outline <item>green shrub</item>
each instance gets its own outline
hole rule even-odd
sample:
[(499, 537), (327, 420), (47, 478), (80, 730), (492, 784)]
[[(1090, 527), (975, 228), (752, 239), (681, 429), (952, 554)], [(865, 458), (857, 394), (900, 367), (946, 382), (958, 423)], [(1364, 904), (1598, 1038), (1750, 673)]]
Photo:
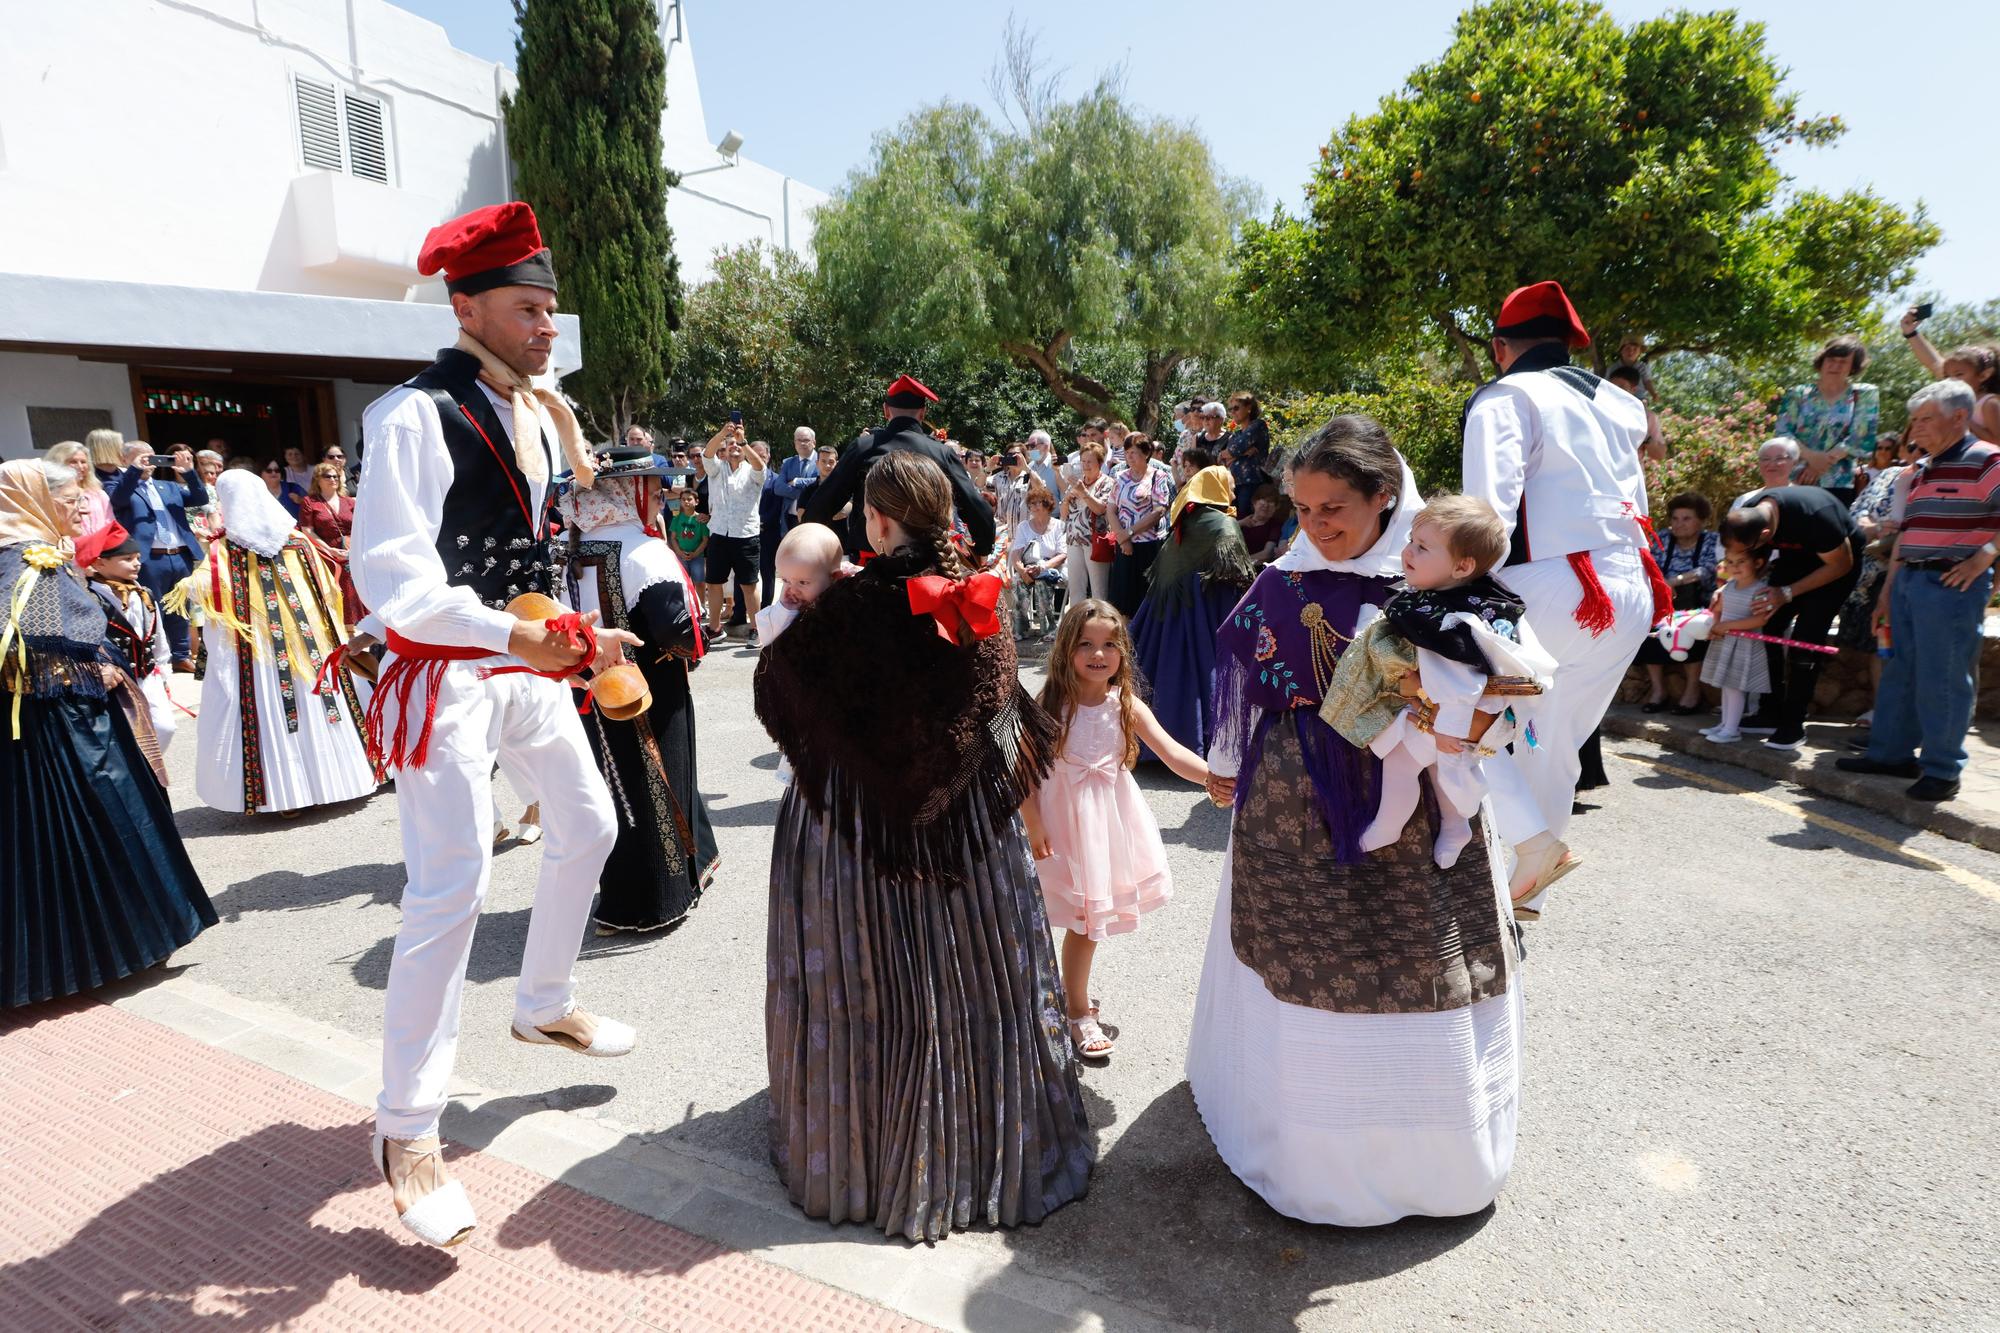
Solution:
[(1663, 463), (1646, 463), (1645, 470), (1650, 507), (1656, 521), (1664, 522), (1666, 502), (1677, 494), (1692, 490), (1708, 498), (1717, 522), (1737, 496), (1760, 485), (1755, 460), (1759, 446), (1769, 437), (1774, 417), (1768, 405), (1743, 393), (1711, 412), (1683, 413), (1665, 407), (1658, 412), (1670, 453)]
[(1275, 449), (1287, 452), (1337, 414), (1367, 414), (1381, 423), (1409, 464), (1424, 495), (1456, 491), (1462, 484), (1461, 421), (1471, 390), (1462, 382), (1442, 382), (1416, 371), (1387, 375), (1380, 388), (1364, 391), (1295, 394), (1274, 400), (1267, 409)]

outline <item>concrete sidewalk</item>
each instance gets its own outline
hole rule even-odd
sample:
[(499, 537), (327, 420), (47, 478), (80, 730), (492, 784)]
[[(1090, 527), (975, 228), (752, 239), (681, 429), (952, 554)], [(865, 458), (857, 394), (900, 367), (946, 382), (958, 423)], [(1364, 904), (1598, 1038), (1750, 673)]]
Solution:
[(1785, 779), (1809, 790), (1877, 811), (1899, 822), (1992, 851), (2000, 851), (2000, 722), (1979, 719), (1966, 739), (1969, 756), (1957, 799), (1937, 804), (1914, 801), (1903, 795), (1911, 780), (1852, 774), (1836, 769), (1835, 759), (1859, 753), (1849, 742), (1867, 743), (1868, 730), (1844, 721), (1808, 723), (1805, 749), (1796, 753), (1772, 750), (1755, 737), (1722, 746), (1709, 741), (1698, 732), (1718, 722), (1714, 712), (1679, 718), (1668, 712), (1646, 715), (1637, 704), (1614, 705), (1603, 721), (1604, 735), (1649, 741), (1673, 750), (1741, 767), (1765, 776)]
[(738, 1329), (915, 1330), (926, 1326), (850, 1294), (604, 1201), (485, 1152), (453, 1148), (448, 1155), (480, 1212), (480, 1228), (467, 1243), (448, 1253), (419, 1244), (395, 1228), (385, 1189), (368, 1163), (367, 1114), (346, 1100), (97, 1000), (80, 999), (11, 1013), (0, 1029), (0, 1085), (10, 1089), (0, 1136), (0, 1177), (9, 1206), (0, 1211), (0, 1328), (36, 1330), (214, 1326), (327, 1328)]

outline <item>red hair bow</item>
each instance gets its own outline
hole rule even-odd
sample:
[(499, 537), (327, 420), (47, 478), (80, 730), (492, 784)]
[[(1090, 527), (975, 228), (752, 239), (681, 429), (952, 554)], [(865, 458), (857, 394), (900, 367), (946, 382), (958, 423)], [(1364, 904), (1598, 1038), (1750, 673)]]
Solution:
[(983, 639), (999, 631), (1000, 623), (996, 610), (1002, 588), (1002, 581), (996, 575), (981, 573), (957, 582), (940, 575), (913, 576), (907, 582), (909, 604), (913, 614), (932, 615), (940, 636), (953, 643), (962, 642), (961, 629), (969, 630), (973, 639)]

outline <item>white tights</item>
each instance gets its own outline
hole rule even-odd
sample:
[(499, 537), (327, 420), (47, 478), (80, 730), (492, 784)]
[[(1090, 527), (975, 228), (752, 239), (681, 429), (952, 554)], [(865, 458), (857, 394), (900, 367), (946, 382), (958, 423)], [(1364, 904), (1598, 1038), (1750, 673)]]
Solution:
[(1738, 730), (1746, 710), (1748, 695), (1745, 690), (1729, 687), (1721, 687), (1721, 722), (1719, 730), (1728, 733), (1732, 733)]
[[(1454, 803), (1454, 783), (1444, 780), (1436, 765), (1438, 758), (1433, 742), (1416, 732), (1382, 756), (1382, 791), (1377, 816), (1359, 839), (1362, 851), (1372, 852), (1399, 842), (1421, 799), (1421, 778), (1427, 769), (1431, 772), (1433, 790), (1437, 794), (1440, 818), (1434, 846), (1434, 862), (1441, 868), (1451, 868), (1471, 838), (1469, 818), (1477, 809), (1476, 799), (1471, 809), (1459, 809)], [(1426, 753), (1418, 754), (1411, 747), (1417, 742)]]

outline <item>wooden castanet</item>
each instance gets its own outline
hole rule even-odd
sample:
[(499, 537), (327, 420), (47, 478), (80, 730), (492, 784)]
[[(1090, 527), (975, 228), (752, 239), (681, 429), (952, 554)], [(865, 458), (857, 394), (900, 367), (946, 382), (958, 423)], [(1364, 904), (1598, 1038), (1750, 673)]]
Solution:
[[(652, 702), (649, 689), (642, 671), (632, 663), (622, 662), (596, 675), (592, 681), (592, 696), (600, 712), (609, 719), (620, 721), (632, 720), (649, 710)], [(567, 610), (545, 594), (530, 592), (518, 595), (507, 604), (506, 611), (518, 619), (544, 621), (565, 614)]]

